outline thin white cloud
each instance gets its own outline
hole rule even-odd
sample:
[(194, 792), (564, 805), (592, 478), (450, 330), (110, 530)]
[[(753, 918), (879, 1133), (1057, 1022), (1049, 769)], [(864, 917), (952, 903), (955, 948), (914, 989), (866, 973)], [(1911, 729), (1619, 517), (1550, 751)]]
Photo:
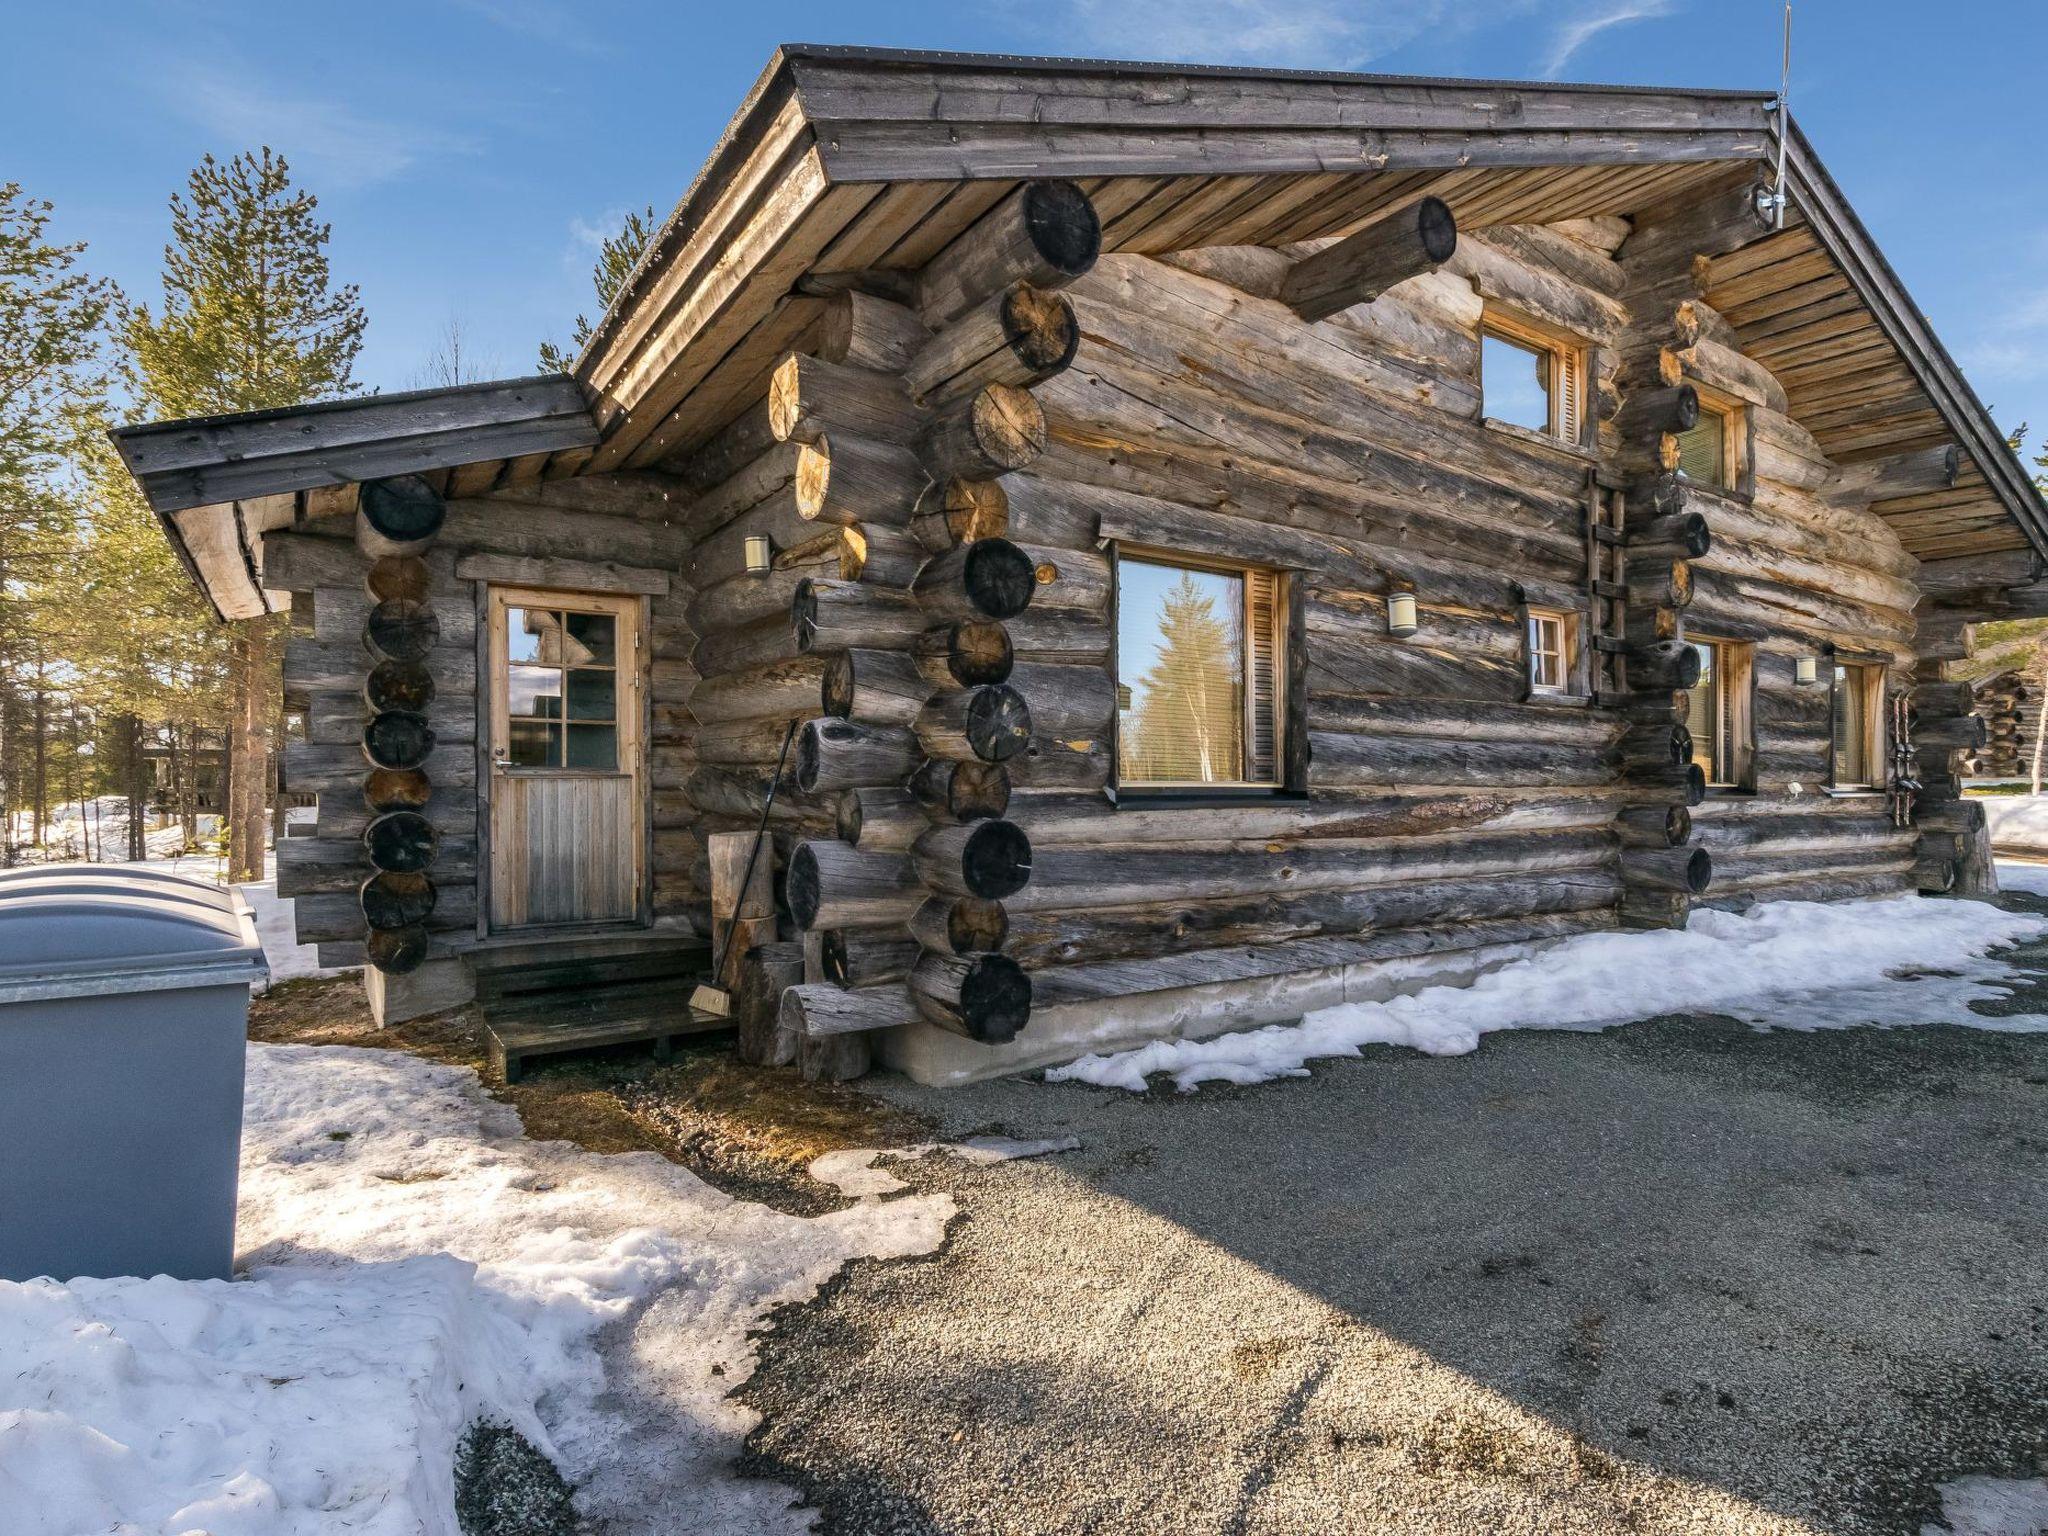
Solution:
[(553, 46), (584, 53), (606, 52), (603, 40), (594, 35), (592, 18), (560, 0), (452, 0), (455, 8), (470, 13), (495, 26)]
[(1610, 0), (1605, 4), (1566, 21), (1556, 29), (1541, 73), (1545, 79), (1556, 79), (1577, 53), (1594, 38), (1615, 27), (1636, 21), (1666, 16), (1674, 9), (1673, 0)]
[(2027, 297), (1998, 316), (1997, 322), (1962, 352), (1962, 362), (1972, 375), (2005, 383), (2034, 383), (2048, 380), (2048, 288)]
[(1333, 69), (1356, 69), (1412, 40), (1454, 15), (1453, 0), (1382, 0), (1372, 5), (1350, 0), (1069, 0), (1058, 14), (1062, 38), (1078, 40), (1085, 51), (1135, 59)]
[(278, 150), (307, 179), (330, 187), (355, 188), (393, 179), (423, 160), (476, 152), (482, 147), (476, 139), (424, 125), (415, 118), (381, 121), (335, 99), (277, 92), (249, 76), (218, 67), (199, 66), (176, 71), (179, 87), (172, 101), (179, 112), (221, 138), (225, 154), (266, 144)]

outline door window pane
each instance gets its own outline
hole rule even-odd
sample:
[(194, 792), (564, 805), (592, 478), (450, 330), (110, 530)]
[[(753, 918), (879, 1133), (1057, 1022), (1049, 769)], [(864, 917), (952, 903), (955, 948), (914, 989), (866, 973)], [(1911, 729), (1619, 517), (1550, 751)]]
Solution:
[(1223, 784), (1243, 781), (1245, 704), (1244, 583), (1239, 574), (1177, 568), (1128, 559), (1119, 564), (1120, 770), (1125, 781), (1157, 784)]
[(514, 767), (560, 767), (560, 727), (540, 720), (515, 718), (508, 722), (508, 760)]
[(564, 654), (565, 663), (574, 666), (612, 666), (615, 661), (615, 620), (613, 615), (570, 612), (566, 616), (567, 639)]
[(1547, 434), (1552, 428), (1552, 353), (1486, 331), (1481, 338), (1482, 410), (1487, 417)]
[(551, 614), (511, 606), (506, 611), (506, 657), (511, 663), (536, 662), (541, 660), (537, 625), (553, 619)]
[(1832, 781), (1838, 786), (1861, 786), (1874, 784), (1876, 768), (1872, 758), (1872, 726), (1871, 709), (1875, 668), (1858, 665), (1837, 666), (1834, 671)]
[(560, 718), (562, 710), (561, 692), (562, 674), (553, 668), (520, 665), (509, 668), (507, 695), (510, 716), (555, 719)]
[(618, 765), (616, 727), (610, 724), (600, 725), (571, 724), (567, 728), (567, 766), (575, 769), (615, 771)]
[(580, 669), (567, 672), (567, 694), (568, 718), (576, 720), (611, 720), (615, 714), (615, 673)]
[(1689, 695), (1688, 729), (1692, 738), (1693, 762), (1699, 766), (1709, 783), (1720, 782), (1717, 748), (1722, 732), (1722, 695), (1717, 674), (1717, 648), (1711, 644), (1695, 643), (1693, 648), (1699, 656), (1701, 664), (1699, 678)]

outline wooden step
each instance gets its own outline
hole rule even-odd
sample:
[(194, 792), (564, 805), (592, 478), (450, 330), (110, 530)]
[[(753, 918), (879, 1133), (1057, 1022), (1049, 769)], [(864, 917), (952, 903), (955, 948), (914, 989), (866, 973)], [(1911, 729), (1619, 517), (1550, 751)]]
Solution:
[(506, 1000), (485, 1012), (490, 1062), (504, 1082), (518, 1082), (527, 1059), (629, 1043), (652, 1042), (656, 1060), (667, 1060), (674, 1038), (729, 1027), (731, 1019), (694, 1010), (688, 1002), (695, 983), (685, 978), (665, 977), (635, 984), (533, 994)]
[(644, 941), (633, 948), (607, 953), (572, 953), (534, 958), (523, 955), (517, 962), (495, 964), (480, 954), (476, 967), (477, 999), (485, 1008), (518, 997), (562, 991), (609, 987), (662, 979), (696, 978), (710, 969), (710, 945), (692, 936), (679, 936), (664, 944), (648, 945)]

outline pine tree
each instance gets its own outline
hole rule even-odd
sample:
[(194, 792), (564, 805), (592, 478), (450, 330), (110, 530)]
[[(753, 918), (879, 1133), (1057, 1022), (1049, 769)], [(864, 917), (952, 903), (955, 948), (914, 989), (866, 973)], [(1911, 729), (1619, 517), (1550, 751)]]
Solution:
[[(267, 148), (222, 162), (209, 155), (191, 174), (185, 192), (171, 198), (172, 239), (165, 249), (160, 306), (124, 305), (120, 316), (136, 403), (150, 416), (177, 417), (267, 409), (349, 394), (367, 320), (355, 285), (333, 285), (327, 251), (332, 228), (317, 219), (317, 198), (292, 184), (287, 162)], [(281, 743), (279, 681), (283, 629), (274, 618), (232, 625), (228, 645), (232, 698), (227, 818), (231, 880), (261, 878), (268, 759)]]
[(1152, 667), (1143, 675), (1135, 728), (1123, 735), (1123, 773), (1134, 780), (1162, 782), (1228, 782), (1242, 775), (1243, 725), (1239, 679), (1242, 649), (1237, 615), (1218, 616), (1212, 594), (1201, 591), (1190, 573), (1182, 572), (1179, 581), (1164, 594), (1159, 625), (1162, 643)]
[[(603, 240), (591, 274), (601, 314), (612, 305), (658, 227), (658, 220), (652, 204), (640, 211), (627, 213), (618, 233)], [(571, 346), (564, 348), (545, 340), (539, 347), (539, 365), (543, 372), (560, 373), (570, 371), (576, 357), (594, 332), (588, 317), (579, 313), (575, 320)]]
[(45, 762), (41, 732), (23, 735), (32, 718), (23, 714), (22, 667), (42, 659), (38, 672), (47, 719), (51, 620), (71, 600), (63, 585), (74, 535), (72, 458), (95, 430), (95, 408), (104, 395), (103, 328), (111, 297), (111, 286), (78, 268), (83, 243), (59, 244), (48, 238), (51, 204), (26, 197), (18, 183), (0, 184), (0, 862), (13, 863), (15, 790), (21, 782), (18, 748), (26, 744), (36, 763)]

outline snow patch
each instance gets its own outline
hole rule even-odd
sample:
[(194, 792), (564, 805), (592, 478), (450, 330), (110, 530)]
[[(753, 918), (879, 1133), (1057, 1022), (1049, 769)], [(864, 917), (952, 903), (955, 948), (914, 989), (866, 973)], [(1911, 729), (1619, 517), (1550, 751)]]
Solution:
[(1972, 802), (1983, 806), (1988, 834), (1994, 847), (2001, 852), (2048, 855), (2048, 795), (1989, 795), (1972, 798)]
[(1467, 1054), (1491, 1031), (1530, 1028), (1593, 1030), (1668, 1013), (1707, 1012), (1729, 1015), (1755, 1026), (1809, 1029), (1947, 1023), (1996, 1030), (2044, 1030), (2048, 1018), (1986, 1016), (1969, 1005), (2005, 999), (2021, 976), (1987, 955), (1995, 949), (2048, 934), (2048, 920), (1975, 902), (1902, 896), (1846, 903), (1770, 902), (1741, 913), (1699, 910), (1685, 930), (1590, 934), (1521, 949), (1507, 964), (1464, 986), (1436, 986), (1385, 1001), (1348, 1003), (1310, 1013), (1298, 1022), (1200, 1040), (1163, 1040), (1114, 1055), (1091, 1055), (1047, 1073), (1049, 1079), (1144, 1091), (1150, 1074), (1169, 1073), (1183, 1092), (1213, 1079), (1245, 1085), (1305, 1073), (1310, 1059), (1357, 1055), (1367, 1044), (1396, 1044), (1434, 1055)]
[(1971, 1475), (1939, 1487), (1944, 1524), (1927, 1523), (1922, 1526), (1921, 1536), (2039, 1536), (2048, 1530), (2048, 1479), (2006, 1480)]
[(389, 1051), (254, 1045), (250, 1049), (239, 1232), (248, 1279), (232, 1282), (119, 1279), (0, 1283), (0, 1498), (9, 1536), (58, 1536), (85, 1530), (206, 1531), (212, 1536), (306, 1536), (346, 1529), (361, 1536), (456, 1536), (451, 1463), (462, 1429), (479, 1418), (506, 1421), (552, 1458), (578, 1490), (579, 1509), (609, 1531), (798, 1532), (810, 1527), (785, 1488), (732, 1477), (729, 1466), (753, 1417), (726, 1397), (754, 1368), (749, 1334), (775, 1305), (805, 1298), (850, 1259), (931, 1252), (954, 1208), (945, 1196), (909, 1196), (805, 1220), (732, 1199), (652, 1153), (597, 1157), (566, 1143), (524, 1141), (512, 1110), (487, 1098), (474, 1074)]
[(908, 1187), (905, 1182), (877, 1164), (882, 1160), (913, 1160), (934, 1153), (946, 1153), (980, 1167), (1011, 1160), (1078, 1151), (1082, 1144), (1077, 1136), (1027, 1140), (999, 1136), (983, 1136), (950, 1143), (926, 1142), (899, 1149), (852, 1149), (823, 1154), (807, 1166), (811, 1176), (853, 1198), (892, 1193)]

